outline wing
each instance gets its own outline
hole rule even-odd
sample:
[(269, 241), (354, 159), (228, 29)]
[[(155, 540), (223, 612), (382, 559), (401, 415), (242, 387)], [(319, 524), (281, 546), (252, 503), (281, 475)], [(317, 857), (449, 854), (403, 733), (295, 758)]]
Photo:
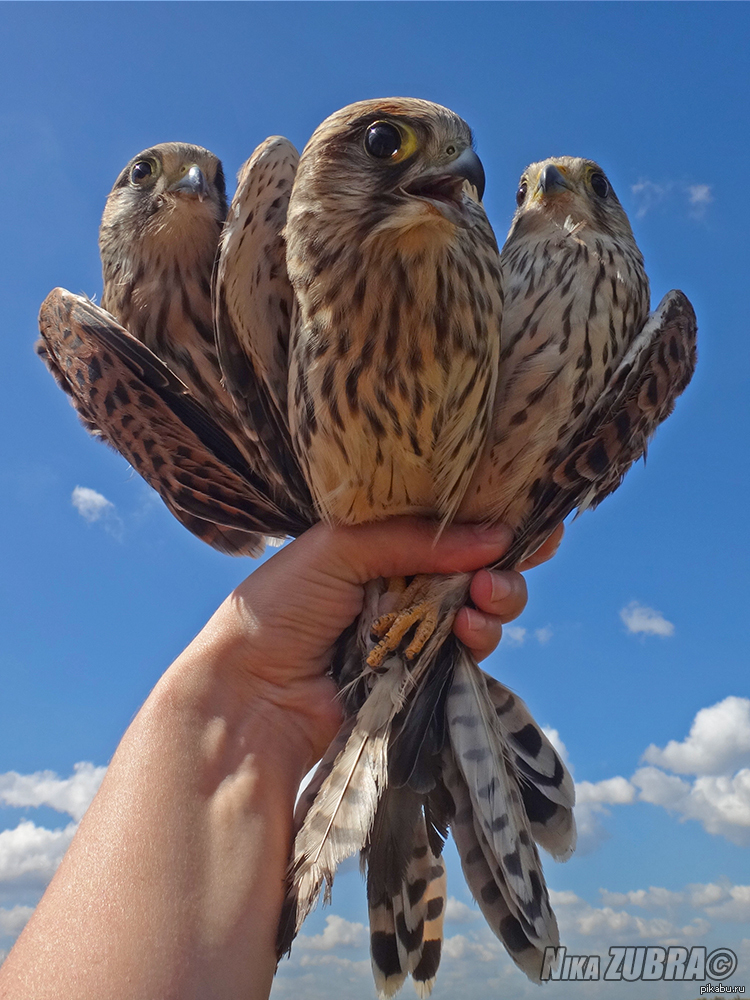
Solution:
[(41, 306), (39, 322), (42, 338), (36, 349), (71, 400), (88, 431), (104, 439), (127, 460), (160, 495), (170, 510), (188, 529), (214, 547), (231, 554), (257, 554), (262, 548), (262, 535), (297, 535), (309, 525), (292, 506), (285, 508), (270, 499), (267, 483), (248, 463), (231, 440), (178, 378), (147, 348), (116, 323), (110, 315), (86, 299), (61, 289), (54, 289)]
[(550, 455), (549, 474), (535, 484), (532, 509), (512, 547), (498, 564), (498, 568), (511, 568), (536, 549), (558, 523), (577, 507), (579, 512), (596, 506), (619, 486), (631, 465), (646, 454), (648, 443), (659, 425), (671, 414), (677, 399), (690, 382), (696, 365), (697, 322), (692, 305), (682, 291), (674, 290), (666, 294), (626, 354), (594, 409), (557, 455)]
[(292, 144), (282, 137), (272, 137), (259, 146), (238, 174), (238, 188), (229, 209), (221, 240), (214, 284), (214, 314), (217, 345), (224, 382), (249, 433), (255, 437), (269, 481), (280, 483), (306, 511), (311, 507), (310, 495), (292, 449), (287, 417), (288, 346), (294, 294), (286, 270), (286, 248), (282, 233), (299, 156)]

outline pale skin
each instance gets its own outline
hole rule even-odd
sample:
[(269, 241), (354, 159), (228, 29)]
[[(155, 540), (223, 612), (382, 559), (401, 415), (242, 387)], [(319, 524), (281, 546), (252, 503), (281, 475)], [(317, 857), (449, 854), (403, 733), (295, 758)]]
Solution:
[[(362, 608), (363, 582), (378, 576), (474, 570), (500, 557), (511, 542), (509, 530), (453, 526), (435, 544), (433, 524), (397, 518), (389, 523), (334, 529), (318, 525), (263, 564), (231, 594), (197, 637), (167, 670), (124, 735), (101, 786), (51, 884), (0, 971), (0, 999), (194, 1000), (261, 1000), (268, 996), (275, 968), (274, 940), (291, 837), (292, 810), (300, 781), (336, 732), (341, 717), (332, 682), (325, 674), (334, 641)], [(526, 604), (526, 586), (521, 573), (478, 571), (470, 590), (476, 608), (459, 611), (454, 630), (480, 659), (496, 648), (503, 624), (518, 616)], [(562, 534), (561, 526), (522, 568), (529, 568), (554, 554)]]

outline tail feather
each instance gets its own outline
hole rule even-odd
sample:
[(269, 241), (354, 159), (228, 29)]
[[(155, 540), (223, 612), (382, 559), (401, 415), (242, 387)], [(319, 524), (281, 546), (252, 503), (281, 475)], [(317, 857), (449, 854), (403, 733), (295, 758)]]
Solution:
[(408, 676), (405, 669), (395, 658), (391, 668), (377, 679), (369, 696), (359, 712), (344, 749), (339, 753), (329, 774), (324, 779), (315, 800), (307, 811), (294, 843), (289, 887), (280, 925), (277, 946), (279, 954), (288, 951), (304, 920), (316, 904), (325, 882), (325, 902), (329, 901), (335, 871), (340, 862), (363, 849), (370, 833), (381, 796), (386, 785), (388, 762), (387, 752), (392, 720), (402, 706)]
[(576, 830), (573, 809), (575, 801), (575, 790), (572, 778), (556, 750), (534, 720), (524, 702), (502, 684), (485, 674), (484, 678), (488, 694), (494, 707), (500, 732), (513, 752), (513, 760), (519, 781), (520, 791), (534, 840), (560, 862), (566, 860), (573, 854), (576, 843)]
[(446, 896), (446, 875), (444, 860), (431, 852), (424, 816), (420, 812), (413, 828), (413, 837), (409, 858), (395, 890), (390, 893), (386, 888), (379, 896), (371, 892), (371, 884), (368, 880), (368, 894), (371, 934), (371, 960), (379, 997), (392, 997), (400, 988), (410, 973), (419, 997), (428, 997), (434, 984), (440, 960)]
[(487, 859), (492, 856), (489, 844), (475, 820), (471, 796), (469, 790), (450, 749), (446, 749), (444, 756), (444, 777), (455, 804), (455, 813), (451, 826), (467, 883), (489, 926), (507, 950), (511, 958), (531, 980), (540, 981), (544, 950), (528, 931), (524, 921), (518, 919), (507, 902), (509, 891), (500, 868)]
[(489, 697), (484, 676), (467, 652), (462, 651), (457, 661), (454, 679), (447, 701), (448, 727), (457, 766), (468, 788), (477, 828), (487, 841), (494, 863), (498, 867), (508, 891), (507, 902), (514, 916), (525, 926), (535, 942), (542, 947), (556, 943), (557, 931), (530, 825), (524, 807), (510, 750), (498, 724), (494, 706)]

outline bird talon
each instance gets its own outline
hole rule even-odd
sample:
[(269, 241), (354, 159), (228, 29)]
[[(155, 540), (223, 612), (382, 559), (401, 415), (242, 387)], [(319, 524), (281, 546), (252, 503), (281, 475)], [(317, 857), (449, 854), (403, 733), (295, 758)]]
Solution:
[(367, 657), (367, 665), (374, 668), (379, 667), (388, 653), (397, 649), (410, 629), (417, 623), (416, 631), (405, 651), (405, 658), (412, 661), (418, 654), (434, 631), (438, 621), (437, 608), (433, 601), (426, 600), (397, 612), (382, 616), (371, 627), (372, 634), (383, 637)]

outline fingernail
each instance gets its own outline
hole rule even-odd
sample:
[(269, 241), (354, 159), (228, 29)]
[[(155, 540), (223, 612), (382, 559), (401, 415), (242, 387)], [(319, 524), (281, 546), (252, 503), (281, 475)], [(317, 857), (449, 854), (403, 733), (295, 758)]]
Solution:
[(513, 589), (510, 581), (507, 575), (491, 572), (491, 598), (493, 603), (503, 601), (511, 595)]
[(477, 610), (469, 607), (464, 608), (466, 615), (465, 622), (469, 631), (474, 632), (480, 632), (484, 626), (485, 620), (485, 616)]

